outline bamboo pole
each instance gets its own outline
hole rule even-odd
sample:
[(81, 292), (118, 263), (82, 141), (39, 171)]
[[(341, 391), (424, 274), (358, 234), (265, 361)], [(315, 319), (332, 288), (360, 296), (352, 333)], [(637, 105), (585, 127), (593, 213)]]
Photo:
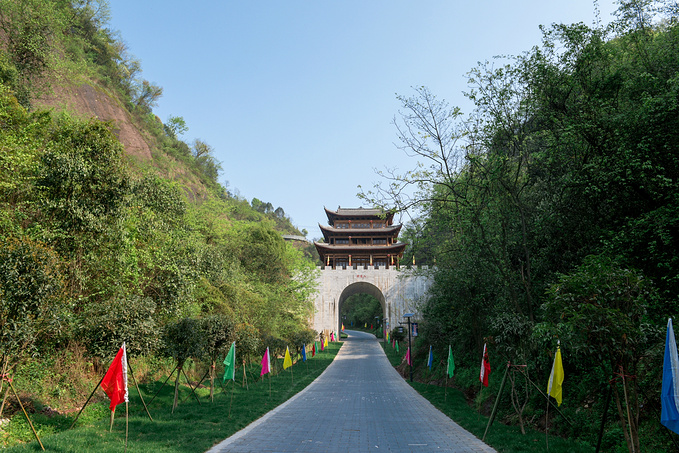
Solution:
[(628, 421), (629, 430), (630, 438), (630, 445), (632, 449), (632, 453), (636, 453), (635, 445), (635, 441), (633, 433), (633, 429), (629, 407), (628, 397), (627, 392), (627, 387), (625, 379), (624, 370), (622, 366), (620, 366), (620, 374), (622, 378), (623, 390), (624, 395)]
[(152, 403), (155, 398), (160, 392), (164, 387), (169, 379), (174, 373), (178, 367), (179, 365), (177, 364), (170, 374), (163, 383), (158, 391), (154, 395), (149, 403), (149, 405)]
[(187, 380), (187, 383), (191, 389), (191, 391), (194, 396), (200, 405), (202, 405), (197, 395), (194, 391), (193, 387), (190, 382), (188, 377), (185, 372), (183, 368), (182, 367), (181, 371), (184, 375), (186, 380)]
[(571, 421), (563, 414), (555, 403), (534, 383), (523, 370), (520, 370), (524, 375), (528, 382), (532, 384), (538, 391), (541, 395), (547, 399), (552, 408), (556, 410), (572, 428), (574, 426), (573, 425)]
[(247, 382), (246, 365), (246, 363), (244, 359), (243, 362), (243, 386), (245, 386), (247, 391), (248, 389), (249, 391), (249, 386)]
[(605, 424), (607, 417), (608, 409), (611, 401), (613, 386), (612, 388), (613, 383), (609, 381), (609, 389), (605, 403), (603, 411), (602, 419), (596, 447), (595, 453), (599, 453), (603, 436)]
[(19, 396), (14, 387), (11, 380), (7, 377), (5, 377), (14, 394), (31, 428), (35, 437), (40, 445), (41, 449), (45, 452), (45, 449), (32, 423), (19, 397)]
[(2, 416), (3, 412), (7, 397), (10, 389), (8, 385), (5, 389), (5, 390), (1, 405), (0, 406), (0, 419)]
[(230, 399), (229, 413), (228, 417), (231, 418), (231, 412), (233, 400), (233, 396), (235, 391), (235, 381), (234, 379), (232, 386), (231, 401)]
[(484, 441), (488, 431), (493, 422), (496, 415), (497, 409), (501, 394), (505, 384), (508, 371), (510, 367), (510, 362), (508, 362), (503, 377), (494, 406), (492, 410), (490, 418), (483, 436), (482, 441)]
[(105, 373), (104, 375), (99, 382), (95, 387), (83, 406), (72, 423), (72, 425), (68, 429), (72, 429), (81, 414), (87, 405), (102, 382), (105, 376)]
[[(547, 402), (546, 412), (545, 425), (546, 446), (546, 450), (549, 451), (548, 435), (549, 423), (549, 405), (550, 407), (549, 400)], [(549, 398), (549, 397), (550, 396), (546, 397)]]
[(125, 402), (126, 410), (126, 421), (125, 440), (125, 453), (127, 452), (128, 441), (129, 431), (129, 414), (128, 401)]
[[(204, 381), (208, 374), (211, 370), (209, 368), (203, 376), (201, 380), (197, 383), (196, 388), (197, 389), (200, 384)], [(184, 397), (181, 402), (183, 402), (191, 395), (188, 395)], [(193, 392), (193, 388), (189, 382), (189, 385), (192, 389)], [(187, 383), (188, 381), (188, 376), (187, 378)], [(196, 397), (197, 399), (197, 394)], [(195, 396), (195, 393), (194, 394)]]
[(110, 413), (110, 427), (109, 432), (112, 432), (112, 428), (113, 426), (115, 413), (116, 407), (114, 406)]
[[(136, 388), (140, 397), (141, 401), (148, 416), (151, 421), (153, 421), (153, 420), (148, 409), (146, 405), (142, 394), (140, 390), (140, 388), (134, 374), (130, 361), (128, 359), (127, 364), (131, 375)], [(127, 407), (126, 410), (127, 412)]]

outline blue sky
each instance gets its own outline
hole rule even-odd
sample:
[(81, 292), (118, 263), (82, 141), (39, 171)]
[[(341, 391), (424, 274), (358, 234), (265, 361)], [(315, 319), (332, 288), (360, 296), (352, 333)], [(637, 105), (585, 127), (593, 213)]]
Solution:
[[(552, 1), (548, 0), (406, 1), (397, 0), (329, 1), (196, 0), (192, 2), (173, 0), (109, 0), (112, 18), (109, 24), (128, 46), (129, 52), (141, 61), (143, 78), (164, 88), (164, 93), (154, 111), (164, 122), (171, 116), (182, 116), (190, 129), (182, 138), (190, 144), (196, 137), (211, 145), (224, 170), (219, 180), (241, 197), (250, 200), (254, 197), (282, 208), (300, 229), (307, 229), (309, 238), (321, 237), (317, 223), (327, 224), (323, 208), (360, 207), (357, 186), (369, 187), (380, 180), (374, 170), (389, 167), (404, 172), (415, 167), (415, 162), (395, 147), (396, 132), (392, 122), (400, 107), (396, 94), (411, 96), (414, 86), (427, 86), (438, 98), (460, 107), (466, 116), (472, 109), (462, 92), (468, 89), (465, 74), (479, 63), (499, 55), (517, 55), (540, 43), (540, 24), (583, 22), (591, 26), (595, 19), (593, 0)], [(609, 22), (616, 6), (613, 0), (599, 1), (602, 22)]]

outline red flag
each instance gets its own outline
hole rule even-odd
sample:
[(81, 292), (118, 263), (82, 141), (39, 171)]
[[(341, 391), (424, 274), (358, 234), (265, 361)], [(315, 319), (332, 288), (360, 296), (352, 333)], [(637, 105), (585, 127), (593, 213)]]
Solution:
[(315, 341), (312, 347), (312, 357), (314, 357), (316, 353), (316, 350)]
[(488, 378), (491, 370), (486, 344), (484, 344), (483, 356), (481, 365), (480, 376), (480, 382), (486, 387), (488, 387)]
[(123, 343), (103, 379), (101, 383), (101, 387), (111, 400), (110, 409), (114, 410), (115, 406), (123, 402), (128, 402), (127, 371), (127, 363), (125, 342)]
[(410, 346), (407, 350), (406, 357), (406, 363), (409, 365), (411, 365)]

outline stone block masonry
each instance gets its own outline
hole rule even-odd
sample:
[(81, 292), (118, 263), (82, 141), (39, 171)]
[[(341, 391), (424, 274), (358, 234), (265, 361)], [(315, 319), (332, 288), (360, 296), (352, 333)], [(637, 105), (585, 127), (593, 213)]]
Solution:
[(320, 274), (317, 280), (318, 290), (314, 302), (315, 312), (313, 317), (312, 328), (327, 335), (330, 331), (340, 332), (342, 321), (340, 317), (342, 303), (355, 294), (366, 293), (376, 298), (382, 306), (383, 316), (386, 320), (389, 331), (403, 321), (403, 313), (414, 313), (413, 323), (417, 321), (420, 310), (427, 297), (427, 292), (433, 280), (433, 270), (425, 266), (402, 267), (398, 270), (394, 267), (387, 268), (361, 267), (354, 268), (350, 267), (333, 269), (329, 267), (320, 268)]

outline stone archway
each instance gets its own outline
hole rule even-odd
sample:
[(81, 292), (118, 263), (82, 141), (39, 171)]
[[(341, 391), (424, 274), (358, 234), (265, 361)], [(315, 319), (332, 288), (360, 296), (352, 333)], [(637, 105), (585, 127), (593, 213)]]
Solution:
[(428, 267), (423, 266), (419, 269), (414, 266), (410, 268), (403, 268), (399, 270), (393, 268), (340, 268), (334, 269), (327, 267), (319, 270), (317, 281), (318, 290), (314, 302), (314, 314), (312, 320), (312, 328), (319, 332), (323, 331), (327, 335), (332, 331), (339, 332), (341, 326), (339, 306), (350, 296), (359, 293), (367, 293), (377, 298), (382, 305), (387, 328), (391, 328), (402, 320), (402, 315), (407, 312), (415, 313), (417, 318), (421, 304), (426, 300), (427, 292), (432, 280)]
[(386, 317), (387, 306), (385, 297), (381, 290), (371, 283), (365, 282), (357, 282), (351, 284), (344, 289), (340, 295), (338, 302), (338, 308), (337, 312), (338, 318), (338, 324), (341, 325), (343, 321), (339, 318), (341, 315), (343, 303), (350, 297), (357, 294), (367, 294), (378, 300), (382, 309), (382, 318)]

